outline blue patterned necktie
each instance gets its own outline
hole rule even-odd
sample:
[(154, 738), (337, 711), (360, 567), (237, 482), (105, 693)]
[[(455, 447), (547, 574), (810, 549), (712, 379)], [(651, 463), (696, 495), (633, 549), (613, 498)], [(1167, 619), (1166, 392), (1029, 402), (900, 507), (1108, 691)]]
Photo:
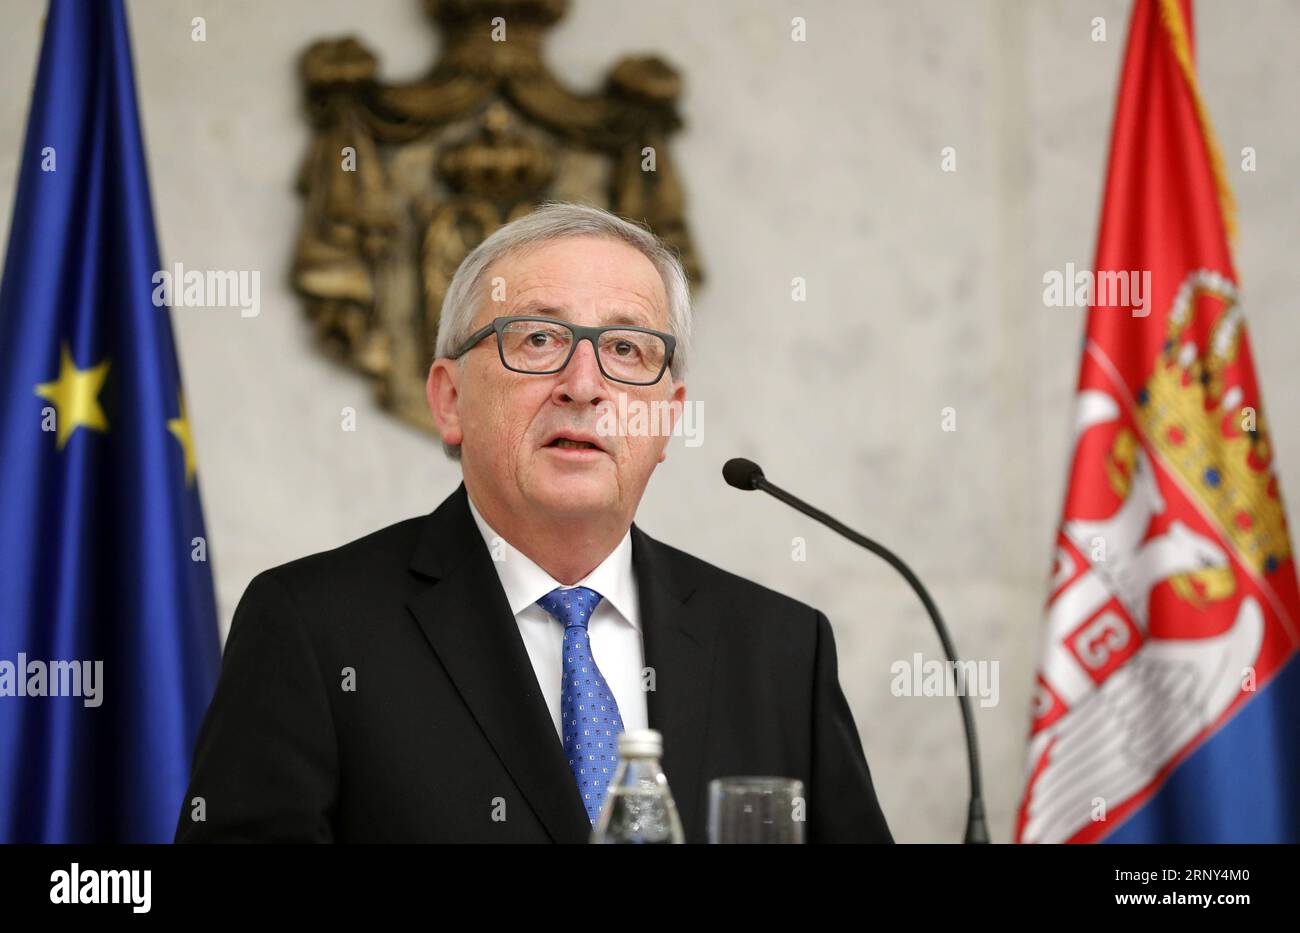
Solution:
[(617, 735), (625, 729), (614, 696), (597, 666), (590, 644), (587, 624), (603, 596), (585, 587), (556, 588), (536, 603), (564, 625), (561, 719), (564, 750), (590, 819), (594, 825), (617, 766)]

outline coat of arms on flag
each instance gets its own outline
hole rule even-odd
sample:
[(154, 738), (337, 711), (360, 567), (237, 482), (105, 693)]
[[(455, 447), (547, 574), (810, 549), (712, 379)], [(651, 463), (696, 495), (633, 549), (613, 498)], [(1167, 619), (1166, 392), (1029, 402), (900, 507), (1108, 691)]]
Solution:
[(1116, 115), (1097, 257), (1097, 275), (1133, 270), (1152, 273), (1150, 316), (1096, 305), (1090, 309), (1077, 396), (1069, 485), (1055, 549), (1042, 661), (1036, 683), (1025, 791), (1016, 829), (1018, 842), (1156, 841), (1295, 841), (1300, 828), (1296, 724), (1300, 719), (1300, 664), (1290, 664), (1300, 644), (1300, 594), (1228, 241), (1233, 204), (1199, 93), (1191, 58), (1191, 0), (1136, 0)]

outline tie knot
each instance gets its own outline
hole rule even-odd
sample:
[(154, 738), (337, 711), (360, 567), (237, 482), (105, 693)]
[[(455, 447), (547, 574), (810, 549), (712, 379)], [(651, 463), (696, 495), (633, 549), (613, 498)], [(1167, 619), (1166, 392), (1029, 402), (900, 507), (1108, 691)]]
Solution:
[(579, 625), (585, 628), (592, 614), (602, 598), (601, 594), (589, 588), (579, 586), (569, 588), (559, 587), (537, 600), (537, 604), (559, 621), (566, 627)]

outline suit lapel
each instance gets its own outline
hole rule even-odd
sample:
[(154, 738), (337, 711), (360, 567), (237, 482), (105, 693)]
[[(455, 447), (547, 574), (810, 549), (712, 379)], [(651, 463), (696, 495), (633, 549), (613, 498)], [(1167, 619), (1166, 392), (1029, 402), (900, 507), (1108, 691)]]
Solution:
[(470, 513), (463, 483), (427, 520), (411, 565), (412, 571), (430, 580), (430, 584), (408, 602), (410, 611), (477, 722), (521, 792), (554, 841), (583, 843), (591, 833), (589, 820), (515, 621), (486, 547)]
[(689, 841), (702, 841), (706, 803), (703, 766), (711, 687), (715, 631), (712, 619), (699, 600), (691, 601), (695, 588), (682, 563), (668, 548), (648, 537), (634, 523), (632, 527), (634, 568), (638, 583), (646, 666), (654, 672), (655, 689), (647, 695), (648, 725), (664, 734), (664, 769)]
[[(426, 521), (409, 569), (429, 583), (407, 602), (409, 610), (476, 721), (524, 797), (555, 842), (583, 843), (590, 837), (590, 823), (499, 578), (469, 509), (463, 483)], [(712, 677), (714, 630), (711, 617), (698, 600), (690, 600), (696, 587), (672, 552), (632, 525), (634, 572), (637, 578), (646, 666), (654, 671), (655, 689), (647, 694), (648, 725), (664, 734), (664, 769), (690, 841), (702, 841), (705, 797), (703, 766)]]

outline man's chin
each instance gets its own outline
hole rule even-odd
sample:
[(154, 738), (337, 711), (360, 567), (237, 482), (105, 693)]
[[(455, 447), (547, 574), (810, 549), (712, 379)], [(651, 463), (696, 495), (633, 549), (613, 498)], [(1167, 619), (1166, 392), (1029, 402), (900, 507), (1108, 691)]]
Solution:
[(531, 497), (538, 505), (557, 514), (602, 511), (616, 504), (618, 500), (618, 488), (612, 464), (591, 464), (580, 470), (568, 468), (544, 468), (535, 475), (536, 484)]

